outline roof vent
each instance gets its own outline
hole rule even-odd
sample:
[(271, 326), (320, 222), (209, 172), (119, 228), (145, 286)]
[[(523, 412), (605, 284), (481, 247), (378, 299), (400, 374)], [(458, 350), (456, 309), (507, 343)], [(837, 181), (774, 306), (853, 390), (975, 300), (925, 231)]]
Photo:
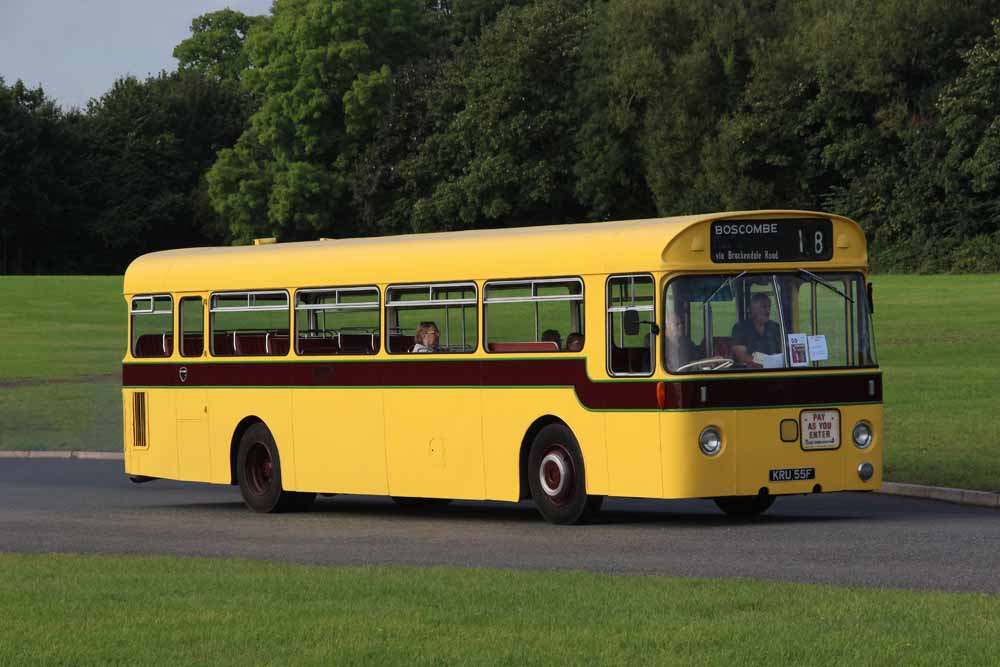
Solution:
[(277, 239), (274, 237), (268, 237), (266, 238), (260, 238), (254, 239), (253, 244), (255, 246), (268, 245), (277, 243)]

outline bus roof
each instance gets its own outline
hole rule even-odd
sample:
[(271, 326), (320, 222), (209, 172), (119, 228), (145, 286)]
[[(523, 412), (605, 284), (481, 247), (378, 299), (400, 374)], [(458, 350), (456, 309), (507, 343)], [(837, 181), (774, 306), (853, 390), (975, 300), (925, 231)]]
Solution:
[[(735, 219), (827, 218), (833, 220), (838, 239), (855, 238), (854, 243), (837, 244), (850, 252), (838, 252), (822, 266), (864, 268), (867, 259), (862, 232), (857, 224), (843, 217), (825, 213), (787, 210), (768, 210), (701, 214), (667, 218), (404, 235), (384, 237), (323, 240), (251, 246), (206, 247), (163, 251), (143, 255), (131, 263), (124, 276), (124, 294), (392, 283), (404, 283), (659, 271), (675, 266), (716, 271), (748, 268), (740, 265), (712, 266), (707, 250), (707, 226), (712, 220)], [(678, 255), (668, 253), (672, 242), (682, 236), (694, 240)]]

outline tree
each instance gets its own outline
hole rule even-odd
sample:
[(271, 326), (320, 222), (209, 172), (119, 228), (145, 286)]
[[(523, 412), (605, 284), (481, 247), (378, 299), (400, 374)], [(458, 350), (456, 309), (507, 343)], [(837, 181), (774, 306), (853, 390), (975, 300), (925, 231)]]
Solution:
[(0, 273), (72, 272), (78, 265), (73, 256), (87, 249), (78, 243), (82, 235), (74, 217), (66, 215), (79, 203), (81, 195), (75, 176), (82, 153), (71, 130), (78, 116), (73, 112), (65, 115), (44, 92), (42, 88), (29, 89), (20, 81), (9, 87), (0, 78)]
[(269, 19), (264, 16), (250, 16), (227, 8), (219, 11), (207, 13), (192, 20), (191, 37), (184, 40), (173, 49), (173, 56), (179, 61), (179, 70), (194, 70), (220, 82), (239, 82), (250, 65), (250, 59), (245, 47), (245, 42), (253, 27), (266, 23)]
[(91, 223), (94, 231), (106, 247), (105, 258), (118, 271), (137, 255), (152, 250), (224, 241), (225, 227), (220, 225), (211, 209), (205, 209), (203, 174), (214, 161), (217, 150), (234, 145), (246, 121), (244, 99), (233, 88), (193, 70), (159, 74), (142, 82), (132, 77), (117, 80), (110, 91), (87, 107), (86, 135), (94, 155), (89, 186), (92, 199), (101, 203)]
[(356, 233), (360, 226), (350, 204), (350, 178), (359, 153), (375, 132), (390, 90), (394, 70), (427, 52), (432, 31), (431, 12), (418, 0), (364, 0), (331, 3), (325, 0), (276, 0), (271, 21), (252, 30), (245, 46), (254, 66), (244, 74), (246, 88), (262, 102), (235, 148), (222, 151), (207, 177), (212, 204), (228, 223), (233, 237), (242, 241), (262, 234), (291, 239)]
[(578, 113), (573, 94), (575, 76), (580, 64), (582, 42), (592, 15), (584, 4), (567, 0), (545, 0), (526, 7), (505, 9), (475, 43), (463, 45), (455, 61), (447, 65), (427, 96), (434, 128), (412, 159), (400, 166), (405, 179), (415, 193), (411, 226), (416, 231), (567, 222), (578, 219), (582, 213), (573, 193), (574, 131)]

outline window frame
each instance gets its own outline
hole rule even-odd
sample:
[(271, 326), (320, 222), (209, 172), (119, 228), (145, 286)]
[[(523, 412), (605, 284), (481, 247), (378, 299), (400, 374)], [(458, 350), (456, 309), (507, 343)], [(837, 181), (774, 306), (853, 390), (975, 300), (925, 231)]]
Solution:
[[(585, 281), (579, 276), (566, 276), (561, 277), (529, 278), (488, 280), (484, 282), (483, 289), (482, 309), (483, 313), (482, 332), (483, 350), (488, 354), (514, 355), (529, 354), (579, 354), (583, 353), (561, 349), (552, 351), (548, 350), (531, 351), (499, 352), (490, 350), (487, 337), (488, 327), (487, 305), (491, 304), (514, 303), (536, 303), (534, 310), (535, 343), (540, 339), (538, 304), (544, 302), (577, 301), (581, 303), (579, 331), (566, 333), (580, 333), (586, 339), (586, 317)], [(576, 295), (562, 295), (489, 298), (488, 291), (490, 287), (509, 285), (530, 285), (532, 293), (536, 293), (536, 284), (561, 284), (575, 282), (580, 285), (580, 293)]]
[[(176, 349), (175, 342), (176, 324), (174, 316), (174, 298), (172, 293), (152, 293), (132, 295), (129, 306), (129, 352), (132, 357), (138, 359), (162, 359), (171, 357)], [(138, 340), (134, 335), (135, 314), (146, 315), (170, 315), (171, 354), (163, 355), (136, 355), (135, 346)], [(170, 300), (170, 310), (157, 312), (155, 308), (155, 298), (165, 298)], [(135, 310), (136, 301), (149, 299), (150, 304), (149, 309)]]
[[(336, 286), (301, 288), (295, 290), (295, 297), (291, 312), (293, 326), (291, 330), (294, 334), (294, 344), (292, 348), (296, 356), (312, 357), (317, 356), (355, 356), (370, 357), (380, 353), (382, 346), (382, 308), (383, 302), (381, 289), (376, 285), (352, 285), (348, 286)], [(372, 334), (373, 338), (372, 354), (341, 353), (327, 355), (323, 353), (302, 353), (299, 348), (299, 334), (296, 315), (299, 311), (322, 310), (375, 310), (377, 319), (376, 332)], [(335, 292), (339, 300), (340, 293), (365, 292), (374, 291), (376, 298), (374, 305), (367, 304), (359, 305), (321, 305), (299, 304), (300, 295)], [(378, 345), (373, 344), (376, 336), (378, 340)], [(340, 344), (338, 332), (338, 346)]]
[[(639, 272), (637, 273), (628, 273), (608, 274), (605, 285), (605, 326), (606, 344), (605, 348), (606, 362), (606, 367), (609, 377), (650, 377), (655, 374), (657, 366), (656, 356), (659, 345), (658, 338), (662, 337), (662, 332), (658, 335), (653, 335), (651, 330), (650, 369), (648, 373), (615, 372), (611, 367), (613, 338), (610, 313), (629, 310), (648, 311), (652, 313), (651, 321), (657, 326), (658, 321), (656, 312), (657, 296), (657, 281), (655, 276), (648, 272)], [(650, 278), (653, 288), (652, 303), (648, 308), (645, 306), (636, 308), (623, 306), (611, 307), (611, 280), (622, 278)]]
[[(178, 301), (178, 308), (177, 327), (179, 334), (179, 341), (178, 352), (179, 356), (186, 358), (198, 358), (204, 356), (207, 349), (205, 345), (206, 331), (205, 332), (207, 320), (205, 316), (205, 307), (206, 301), (203, 295), (189, 295), (187, 296), (181, 296)], [(202, 327), (201, 331), (202, 337), (202, 353), (198, 355), (186, 355), (184, 352), (184, 336), (185, 332), (184, 325), (183, 305), (186, 300), (193, 300), (196, 299), (200, 302), (202, 310)]]
[[(230, 290), (213, 292), (209, 293), (208, 324), (208, 333), (211, 338), (209, 352), (211, 357), (218, 358), (260, 357), (265, 358), (290, 356), (292, 347), (290, 343), (289, 351), (282, 355), (267, 354), (263, 355), (217, 355), (215, 350), (214, 319), (213, 315), (217, 312), (273, 312), (283, 310), (287, 313), (286, 321), (290, 338), (293, 329), (291, 319), (291, 299), (288, 289), (261, 289), (259, 290)], [(250, 297), (257, 295), (283, 295), (285, 299), (285, 306), (252, 306)], [(216, 297), (225, 296), (237, 296), (246, 294), (247, 300), (247, 306), (241, 306), (217, 308), (215, 304)]]
[[(383, 310), (385, 347), (386, 354), (393, 355), (409, 355), (414, 353), (401, 351), (392, 351), (390, 341), (391, 335), (401, 335), (390, 333), (390, 319), (389, 308), (445, 306), (453, 305), (464, 306), (473, 305), (477, 320), (474, 329), (478, 334), (480, 313), (480, 292), (478, 284), (473, 280), (461, 281), (402, 283), (386, 284), (384, 299), (382, 305)], [(425, 301), (391, 301), (391, 291), (399, 289), (415, 289), (427, 287), (429, 299)], [(434, 299), (434, 289), (443, 287), (464, 288), (471, 287), (474, 293), (472, 299)], [(476, 345), (470, 350), (459, 352), (449, 351), (436, 353), (431, 356), (438, 356), (442, 354), (475, 354), (481, 345), (481, 341), (477, 335)]]

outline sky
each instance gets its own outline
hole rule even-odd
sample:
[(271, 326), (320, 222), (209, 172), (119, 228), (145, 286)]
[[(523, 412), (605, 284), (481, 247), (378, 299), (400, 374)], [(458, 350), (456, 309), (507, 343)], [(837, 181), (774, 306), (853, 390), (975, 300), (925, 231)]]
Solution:
[(251, 15), (270, 13), (271, 0), (0, 0), (0, 75), (8, 86), (20, 78), (31, 88), (41, 85), (47, 95), (65, 108), (84, 107), (90, 98), (99, 97), (110, 88), (116, 79), (129, 74), (142, 78), (176, 68), (177, 62), (172, 55), (173, 48), (190, 34), (191, 20), (202, 14), (227, 7)]

